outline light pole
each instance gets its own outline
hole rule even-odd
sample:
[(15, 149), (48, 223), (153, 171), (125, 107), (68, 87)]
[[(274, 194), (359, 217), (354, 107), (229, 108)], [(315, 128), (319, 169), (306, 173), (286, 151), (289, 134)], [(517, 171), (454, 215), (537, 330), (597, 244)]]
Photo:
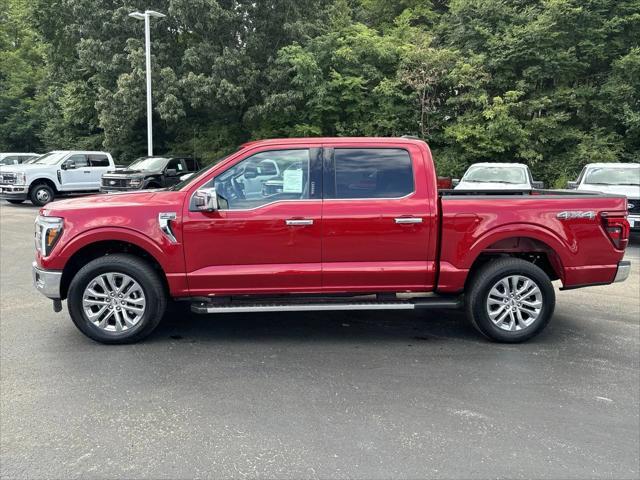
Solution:
[(164, 14), (151, 10), (147, 10), (143, 13), (137, 11), (130, 13), (129, 16), (145, 22), (145, 45), (146, 67), (146, 79), (147, 113), (147, 129), (148, 151), (148, 156), (153, 156), (152, 116), (152, 99), (151, 76), (151, 53), (150, 30), (150, 17), (162, 18), (166, 16)]

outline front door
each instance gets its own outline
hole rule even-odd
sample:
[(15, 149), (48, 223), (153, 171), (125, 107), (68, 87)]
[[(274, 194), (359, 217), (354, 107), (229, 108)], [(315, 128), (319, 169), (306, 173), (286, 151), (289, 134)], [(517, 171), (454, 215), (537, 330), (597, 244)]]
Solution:
[[(219, 209), (212, 212), (195, 211), (192, 204), (185, 208), (183, 227), (184, 246), (189, 288), (192, 295), (262, 294), (285, 292), (309, 293), (321, 291), (321, 217), (322, 203), (320, 187), (320, 147), (309, 148), (253, 149), (203, 184), (199, 188), (215, 186), (218, 195)], [(272, 169), (260, 168), (266, 161), (275, 162), (281, 175), (274, 178)]]
[(428, 199), (436, 197), (427, 180), (420, 150), (414, 146), (395, 148), (387, 144), (378, 148), (336, 145), (325, 150), (325, 170), (323, 215), (323, 289), (328, 292), (373, 292), (426, 291), (433, 287), (435, 259), (433, 255), (436, 230), (435, 211)]
[(73, 154), (63, 161), (64, 168), (62, 168), (60, 172), (61, 184), (61, 190), (65, 191), (84, 190), (86, 189), (86, 185), (90, 183), (91, 177), (91, 171), (88, 164), (87, 154)]

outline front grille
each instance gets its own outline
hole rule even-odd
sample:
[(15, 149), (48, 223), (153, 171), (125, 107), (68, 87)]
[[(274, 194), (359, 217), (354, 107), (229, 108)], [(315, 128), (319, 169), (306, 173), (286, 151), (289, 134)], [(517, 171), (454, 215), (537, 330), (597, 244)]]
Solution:
[(628, 212), (631, 214), (640, 214), (640, 199), (628, 199)]
[(115, 178), (102, 178), (102, 183), (103, 187), (110, 188), (128, 188), (129, 186), (129, 180), (127, 179)]
[(13, 173), (4, 173), (0, 174), (0, 184), (5, 185), (12, 185), (16, 183), (16, 175)]

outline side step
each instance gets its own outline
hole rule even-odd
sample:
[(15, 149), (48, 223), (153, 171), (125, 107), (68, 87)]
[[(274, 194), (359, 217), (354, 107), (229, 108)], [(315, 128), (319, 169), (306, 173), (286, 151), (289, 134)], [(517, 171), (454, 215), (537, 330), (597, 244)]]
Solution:
[(457, 309), (462, 307), (462, 302), (460, 298), (436, 297), (398, 301), (352, 301), (335, 301), (335, 300), (320, 302), (316, 299), (309, 299), (306, 303), (299, 300), (286, 302), (270, 301), (264, 300), (252, 303), (245, 301), (218, 303), (202, 301), (192, 303), (191, 308), (192, 312), (200, 314), (221, 313), (244, 313), (296, 311), (298, 312), (309, 311), (381, 310), (412, 310), (421, 308), (442, 309)]

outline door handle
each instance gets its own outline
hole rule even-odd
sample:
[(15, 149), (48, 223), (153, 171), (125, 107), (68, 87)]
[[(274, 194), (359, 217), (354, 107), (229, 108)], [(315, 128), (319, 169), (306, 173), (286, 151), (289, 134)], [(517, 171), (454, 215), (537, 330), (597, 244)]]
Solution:
[(396, 217), (394, 220), (396, 224), (418, 224), (423, 222), (423, 219), (419, 217)]
[(313, 225), (314, 221), (313, 219), (286, 219), (285, 222), (287, 226), (304, 226)]
[(84, 171), (82, 172), (84, 173), (91, 173), (91, 171), (86, 170)]

